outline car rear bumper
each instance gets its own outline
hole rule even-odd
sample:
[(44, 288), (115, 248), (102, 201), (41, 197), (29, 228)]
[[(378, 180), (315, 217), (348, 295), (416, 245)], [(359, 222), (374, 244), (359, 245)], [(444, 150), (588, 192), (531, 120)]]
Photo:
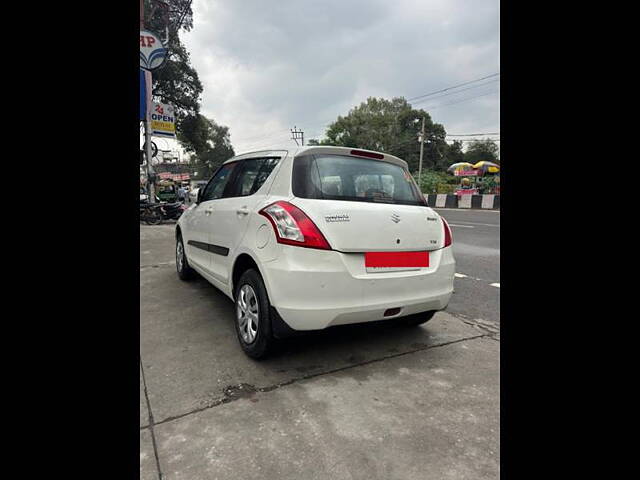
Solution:
[[(377, 273), (367, 273), (364, 264), (364, 255), (303, 248), (283, 245), (278, 259), (261, 264), (261, 269), (272, 304), (286, 324), (294, 330), (314, 330), (326, 328), (330, 326), (390, 319), (432, 310), (442, 310), (447, 306), (453, 291), (455, 264), (450, 247), (430, 252), (430, 266), (416, 271)], [(385, 312), (393, 307), (402, 309), (396, 315), (385, 317)]]

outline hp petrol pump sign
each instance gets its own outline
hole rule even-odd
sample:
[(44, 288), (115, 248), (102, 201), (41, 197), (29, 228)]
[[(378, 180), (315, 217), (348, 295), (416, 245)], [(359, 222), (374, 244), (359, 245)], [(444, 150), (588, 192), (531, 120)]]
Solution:
[(140, 30), (140, 68), (151, 71), (161, 66), (164, 62), (167, 54), (167, 50), (158, 36), (152, 32), (144, 30)]

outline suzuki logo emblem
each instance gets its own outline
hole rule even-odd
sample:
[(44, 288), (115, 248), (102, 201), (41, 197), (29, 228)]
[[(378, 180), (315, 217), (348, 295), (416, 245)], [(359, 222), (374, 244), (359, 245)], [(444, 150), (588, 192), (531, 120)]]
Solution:
[(401, 219), (399, 215), (395, 213), (394, 212), (391, 216), (391, 220), (396, 223), (400, 222)]

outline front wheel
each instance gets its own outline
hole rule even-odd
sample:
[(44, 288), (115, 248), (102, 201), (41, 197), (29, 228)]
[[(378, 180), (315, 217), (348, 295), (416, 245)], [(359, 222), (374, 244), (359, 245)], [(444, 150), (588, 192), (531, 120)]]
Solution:
[(258, 271), (251, 269), (244, 272), (237, 284), (235, 293), (236, 315), (235, 327), (239, 342), (245, 354), (254, 359), (260, 359), (266, 357), (273, 349), (275, 342), (272, 332), (270, 313), (270, 304), (264, 283)]

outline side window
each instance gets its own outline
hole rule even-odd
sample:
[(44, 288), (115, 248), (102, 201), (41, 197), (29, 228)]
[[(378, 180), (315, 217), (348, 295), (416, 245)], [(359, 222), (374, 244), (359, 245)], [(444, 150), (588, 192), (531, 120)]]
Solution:
[(241, 169), (235, 181), (230, 195), (235, 197), (252, 195), (262, 186), (277, 164), (279, 160), (278, 158), (264, 158), (260, 159), (249, 159), (242, 162)]
[(233, 162), (222, 166), (206, 187), (202, 197), (202, 201), (207, 201), (221, 198), (228, 182), (232, 174), (237, 163)]

